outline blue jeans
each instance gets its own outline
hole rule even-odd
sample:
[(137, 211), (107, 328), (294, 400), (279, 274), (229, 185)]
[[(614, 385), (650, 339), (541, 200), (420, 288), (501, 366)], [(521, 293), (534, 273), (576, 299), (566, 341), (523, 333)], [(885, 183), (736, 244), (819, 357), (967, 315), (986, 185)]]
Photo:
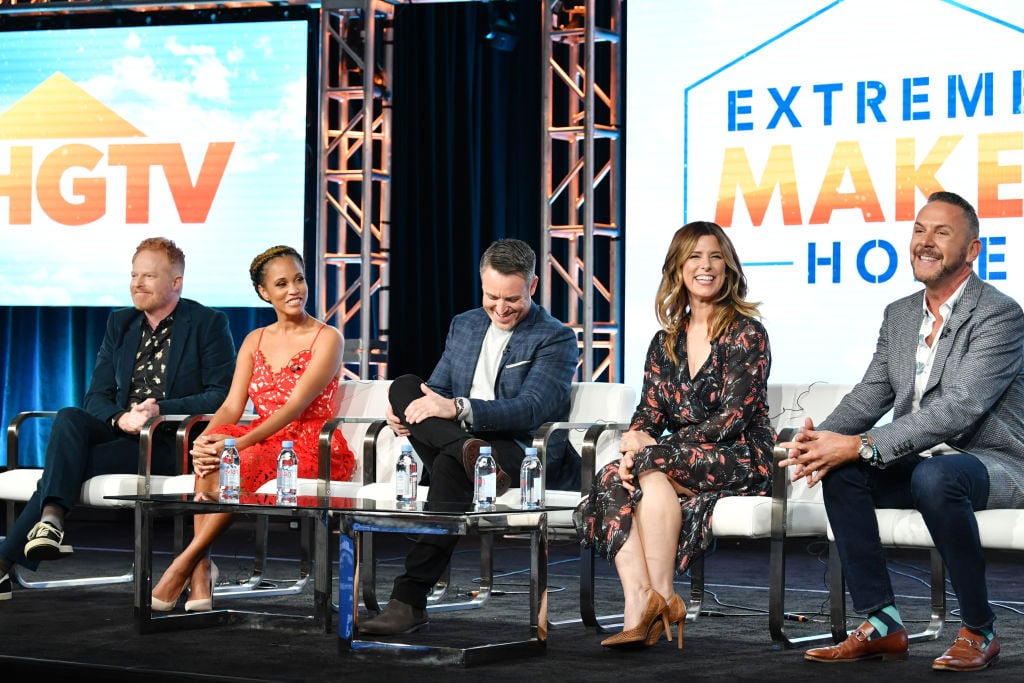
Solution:
[(835, 469), (822, 480), (824, 500), (829, 521), (833, 530), (854, 607), (860, 613), (870, 613), (895, 602), (879, 536), (877, 519), (873, 511), (877, 508), (917, 509), (921, 514), (944, 563), (959, 604), (962, 624), (977, 629), (992, 626), (995, 616), (988, 602), (985, 575), (985, 561), (974, 512), (985, 509), (989, 490), (988, 472), (976, 456), (968, 454), (948, 454), (925, 458), (908, 456), (882, 470), (859, 462)]

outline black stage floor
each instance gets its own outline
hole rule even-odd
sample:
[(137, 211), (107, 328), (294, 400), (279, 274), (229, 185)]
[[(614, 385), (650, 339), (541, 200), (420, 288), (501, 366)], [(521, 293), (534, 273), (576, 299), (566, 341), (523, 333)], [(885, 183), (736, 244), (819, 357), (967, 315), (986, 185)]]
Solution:
[[(545, 655), (472, 667), (370, 659), (339, 651), (335, 630), (331, 633), (240, 625), (140, 635), (133, 619), (131, 584), (65, 589), (26, 589), (16, 586), (12, 601), (0, 602), (0, 671), (5, 682), (32, 676), (45, 680), (347, 681), (462, 680), (510, 681), (556, 679), (567, 681), (655, 680), (808, 681), (824, 678), (843, 680), (921, 680), (948, 675), (931, 671), (929, 663), (949, 646), (959, 626), (952, 594), (946, 628), (938, 640), (912, 645), (909, 661), (829, 665), (804, 662), (801, 650), (776, 650), (768, 637), (767, 544), (760, 542), (721, 542), (707, 559), (706, 577), (713, 595), (705, 609), (713, 613), (687, 625), (683, 652), (664, 640), (647, 650), (625, 654), (600, 648), (601, 635), (587, 631), (578, 622), (579, 551), (570, 540), (554, 540), (550, 547), (548, 644)], [(528, 545), (524, 539), (498, 539), (494, 557), (496, 593), (483, 609), (435, 614), (430, 630), (407, 637), (412, 643), (466, 646), (527, 635)], [(992, 553), (989, 565), (990, 598), (995, 601), (1003, 656), (995, 667), (971, 676), (980, 680), (1024, 680), (1024, 556)], [(66, 541), (76, 547), (74, 559), (50, 564), (32, 578), (122, 572), (131, 566), (132, 518), (121, 517), (72, 520)], [(826, 632), (827, 594), (823, 542), (791, 541), (787, 609), (808, 619), (788, 626), (791, 636)], [(927, 555), (903, 551), (890, 558), (899, 606), (912, 631), (921, 628), (929, 615)], [(254, 525), (243, 519), (214, 547), (223, 582), (245, 578), (251, 563)], [(297, 533), (283, 524), (272, 527), (267, 578), (291, 579), (297, 572)], [(299, 595), (221, 600), (217, 608), (304, 614), (312, 610), (312, 588)], [(452, 583), (462, 595), (473, 591), (479, 571), (478, 545), (466, 538), (453, 561)], [(379, 596), (386, 600), (391, 579), (400, 566), (407, 539), (380, 540)], [(613, 568), (599, 560), (599, 614), (621, 613), (621, 593)], [(172, 533), (169, 527), (157, 526), (156, 575), (169, 563)], [(679, 594), (688, 594), (688, 578), (677, 581)]]

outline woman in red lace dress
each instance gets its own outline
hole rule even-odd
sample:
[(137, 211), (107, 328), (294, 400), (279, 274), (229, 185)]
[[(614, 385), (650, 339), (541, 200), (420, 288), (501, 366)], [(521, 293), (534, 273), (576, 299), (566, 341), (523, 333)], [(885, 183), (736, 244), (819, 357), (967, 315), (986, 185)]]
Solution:
[[(299, 459), (299, 477), (316, 478), (319, 433), (327, 419), (335, 416), (343, 343), (341, 333), (309, 316), (305, 310), (308, 293), (302, 257), (292, 248), (278, 245), (257, 256), (250, 265), (250, 275), (257, 294), (275, 308), (277, 322), (249, 333), (238, 351), (235, 371), (228, 395), (192, 448), (197, 493), (212, 493), (219, 488), (219, 456), (225, 438), (234, 436), (241, 458), (241, 490), (252, 492), (276, 476), (276, 460), (283, 440), (291, 440)], [(153, 610), (169, 611), (186, 587), (192, 585), (186, 611), (212, 610), (212, 587), (216, 582), (217, 569), (208, 556), (212, 542), (231, 524), (234, 514), (222, 513), (195, 516), (193, 541), (172, 563), (152, 592)], [(331, 479), (347, 481), (352, 473), (355, 458), (339, 432), (335, 432), (331, 450)], [(258, 417), (247, 425), (237, 424), (250, 398)]]
[(662, 329), (652, 338), (645, 365), (643, 391), (629, 429), (619, 442), (623, 457), (605, 467), (598, 475), (591, 492), (574, 513), (574, 521), (583, 546), (592, 546), (616, 565), (625, 598), (624, 631), (603, 640), (602, 646), (628, 649), (649, 646), (677, 623), (680, 648), (686, 611), (684, 601), (674, 592), (674, 573), (684, 571), (693, 557), (707, 548), (711, 540), (711, 518), (716, 500), (725, 495), (767, 495), (770, 489), (774, 434), (769, 418), (765, 390), (770, 367), (770, 350), (766, 331), (757, 318), (757, 305), (746, 301), (746, 281), (732, 243), (720, 226), (700, 221), (678, 229), (668, 250), (655, 306)]

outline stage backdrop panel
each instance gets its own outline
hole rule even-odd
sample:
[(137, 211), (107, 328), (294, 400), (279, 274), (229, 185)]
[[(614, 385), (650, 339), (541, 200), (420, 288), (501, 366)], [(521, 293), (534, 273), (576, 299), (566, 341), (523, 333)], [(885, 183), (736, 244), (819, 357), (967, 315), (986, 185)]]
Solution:
[(254, 295), (244, 275), (255, 252), (280, 242), (302, 249), (307, 187), (308, 83), (312, 32), (306, 7), (262, 12), (173, 12), (77, 14), (41, 21), (41, 28), (26, 28), (15, 16), (5, 17), (0, 46), (0, 306), (125, 306), (131, 257), (138, 241), (159, 234), (174, 239), (186, 252), (186, 293), (212, 306), (252, 306)]
[(1024, 301), (1024, 242), (1019, 235), (1024, 208), (1024, 60), (1024, 4), (1017, 0), (952, 2), (945, 0), (842, 0), (835, 2), (737, 0), (717, 3), (681, 3), (664, 0), (629, 4), (628, 43), (625, 381), (640, 386), (644, 352), (657, 326), (653, 307), (661, 263), (673, 232), (688, 220), (712, 220), (727, 228), (741, 255), (753, 300), (760, 301), (773, 348), (772, 383), (857, 382), (871, 358), (885, 303), (918, 290), (909, 262), (909, 243), (914, 216), (931, 192), (942, 189), (961, 194), (979, 209), (983, 250), (974, 268), (981, 278)]

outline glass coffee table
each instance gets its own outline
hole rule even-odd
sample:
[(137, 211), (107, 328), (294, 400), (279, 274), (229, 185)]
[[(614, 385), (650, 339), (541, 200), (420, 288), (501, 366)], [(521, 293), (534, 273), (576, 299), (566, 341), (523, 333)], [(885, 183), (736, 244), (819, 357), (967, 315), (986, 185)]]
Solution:
[[(437, 663), (472, 665), (512, 658), (545, 654), (547, 634), (547, 512), (569, 508), (547, 508), (529, 511), (503, 505), (465, 511), (442, 509), (450, 506), (425, 503), (401, 504), (394, 501), (356, 500), (349, 509), (331, 509), (340, 519), (339, 590), (339, 651), (359, 654), (417, 659)], [(375, 533), (479, 535), (483, 537), (505, 534), (529, 535), (530, 541), (529, 625), (522, 637), (464, 647), (425, 644), (430, 638), (418, 638), (418, 644), (402, 643), (403, 636), (364, 638), (358, 633), (361, 545)], [(490, 585), (490, 543), (480, 543), (484, 553), (482, 584)], [(375, 575), (373, 566), (366, 568), (371, 578)]]
[[(221, 502), (216, 495), (187, 493), (116, 496), (136, 503), (135, 576), (134, 609), (139, 633), (146, 633), (244, 623), (258, 627), (310, 628), (330, 634), (333, 608), (330, 596), (333, 566), (329, 545), (331, 518), (336, 518), (340, 531), (339, 545), (338, 634), (339, 650), (348, 654), (422, 660), (439, 663), (471, 665), (515, 657), (541, 655), (545, 652), (547, 631), (547, 513), (564, 507), (527, 510), (501, 505), (482, 510), (443, 510), (454, 506), (425, 503), (402, 504), (388, 500), (300, 495), (295, 506), (277, 505), (273, 495), (243, 493), (238, 503)], [(358, 631), (361, 549), (376, 533), (480, 535), (485, 538), (503, 534), (529, 535), (530, 541), (529, 624), (522, 637), (464, 647), (401, 643), (400, 637), (363, 639)], [(216, 608), (209, 612), (153, 612), (151, 602), (153, 525), (155, 518), (223, 512), (311, 521), (312, 541), (313, 613), (302, 615), (235, 609)], [(376, 576), (372, 567), (365, 572), (370, 577)], [(482, 564), (490, 563), (489, 553)], [(489, 551), (490, 543), (480, 545)]]

